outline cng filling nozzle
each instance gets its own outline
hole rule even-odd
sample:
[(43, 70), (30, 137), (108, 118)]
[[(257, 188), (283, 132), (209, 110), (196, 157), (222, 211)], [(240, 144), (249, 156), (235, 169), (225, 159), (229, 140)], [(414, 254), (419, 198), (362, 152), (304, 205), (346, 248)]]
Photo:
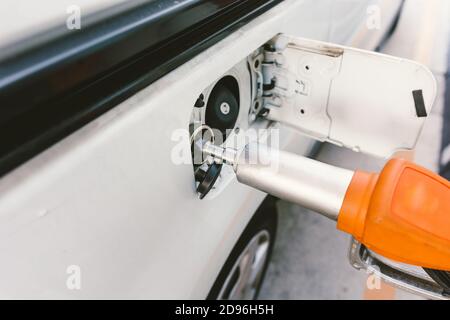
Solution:
[(215, 160), (232, 166), (240, 183), (250, 186), (282, 199), (292, 202), (322, 214), (336, 221), (338, 229), (350, 234), (372, 251), (396, 261), (427, 268), (450, 271), (450, 183), (445, 179), (415, 164), (402, 159), (390, 159), (380, 173), (374, 173), (347, 170), (304, 157), (274, 149), (259, 143), (250, 143), (240, 151), (229, 148), (225, 148), (206, 142), (202, 149), (205, 155), (212, 156)]

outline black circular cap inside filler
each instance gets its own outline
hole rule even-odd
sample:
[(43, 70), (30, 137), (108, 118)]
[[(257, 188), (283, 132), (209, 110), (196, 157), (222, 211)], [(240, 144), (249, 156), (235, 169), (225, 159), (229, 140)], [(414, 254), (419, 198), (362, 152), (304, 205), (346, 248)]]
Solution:
[(223, 142), (227, 137), (227, 133), (229, 133), (233, 130), (239, 115), (239, 104), (236, 95), (223, 83), (219, 83), (213, 90), (208, 100), (205, 116), (205, 122), (208, 126), (221, 132), (223, 136)]

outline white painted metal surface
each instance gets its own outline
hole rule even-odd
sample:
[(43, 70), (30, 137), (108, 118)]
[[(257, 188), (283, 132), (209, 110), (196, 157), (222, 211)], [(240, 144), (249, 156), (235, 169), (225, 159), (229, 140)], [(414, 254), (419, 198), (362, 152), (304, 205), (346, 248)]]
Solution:
[[(75, 5), (79, 7), (83, 18), (90, 14), (97, 13), (111, 6), (127, 2), (126, 0), (52, 0), (29, 1), (23, 0), (2, 0), (0, 3), (0, 28), (1, 32), (0, 41), (0, 49), (17, 42), (28, 38), (39, 32), (44, 32), (48, 29), (54, 27), (62, 27), (66, 26), (66, 21), (70, 16), (70, 12), (74, 12), (67, 9)], [(138, 2), (142, 0), (132, 0)]]
[(346, 45), (362, 49), (371, 50), (377, 47), (384, 38), (390, 29), (395, 18), (399, 11), (402, 1), (396, 0), (333, 0), (331, 6), (332, 15), (330, 29), (329, 42)]
[[(175, 142), (170, 139), (174, 130), (188, 127), (193, 104), (200, 92), (255, 49), (280, 32), (327, 41), (329, 32), (330, 12), (326, 10), (327, 6), (314, 0), (289, 0), (256, 19), (221, 42), (27, 163), (0, 180), (0, 298), (201, 298), (205, 298), (233, 246), (265, 195), (233, 182), (212, 200), (201, 201), (196, 197), (191, 165), (176, 165), (170, 159)], [(283, 128), (281, 135), (283, 144), (288, 150), (306, 154), (311, 146), (310, 140), (294, 135), (291, 130)], [(71, 265), (79, 265), (81, 272), (81, 290), (69, 290), (66, 284), (68, 277), (66, 270)], [(8, 22), (2, 30), (9, 30), (14, 23)], [(189, 152), (188, 143), (184, 151)]]

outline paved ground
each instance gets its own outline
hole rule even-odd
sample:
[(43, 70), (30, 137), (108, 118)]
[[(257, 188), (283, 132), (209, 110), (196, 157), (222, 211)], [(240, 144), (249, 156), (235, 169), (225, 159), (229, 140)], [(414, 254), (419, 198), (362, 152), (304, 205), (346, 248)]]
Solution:
[[(318, 215), (283, 201), (280, 205), (281, 216), (278, 237), (272, 261), (269, 267), (265, 283), (259, 297), (263, 299), (415, 299), (416, 297), (386, 285), (382, 286), (381, 290), (368, 290), (366, 286), (367, 275), (363, 272), (354, 270), (347, 261), (349, 237), (335, 230), (334, 223)], [(445, 89), (445, 75), (447, 71), (447, 45), (449, 41), (449, 2), (445, 0), (407, 0), (397, 31), (383, 48), (382, 52), (416, 60), (429, 66), (439, 81), (439, 99), (425, 127), (415, 155), (416, 161), (434, 171), (438, 169), (442, 130)], [(326, 144), (318, 157), (322, 161), (350, 168), (358, 168), (372, 170), (381, 168), (383, 162)], [(428, 17), (428, 19), (416, 19), (419, 15)]]

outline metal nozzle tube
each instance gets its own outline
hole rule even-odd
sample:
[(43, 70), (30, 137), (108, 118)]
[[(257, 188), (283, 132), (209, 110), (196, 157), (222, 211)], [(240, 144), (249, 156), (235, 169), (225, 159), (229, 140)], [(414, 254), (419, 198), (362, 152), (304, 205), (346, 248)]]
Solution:
[(354, 175), (353, 171), (331, 166), (312, 159), (273, 149), (257, 143), (251, 143), (238, 153), (236, 150), (219, 147), (209, 144), (205, 145), (204, 152), (233, 166), (239, 182), (248, 185), (277, 197), (300, 205), (320, 213), (333, 220), (337, 220), (348, 187)]
[(206, 142), (203, 146), (203, 153), (211, 156), (218, 160), (219, 160), (228, 164), (234, 166), (237, 160), (238, 151), (234, 149), (230, 148), (224, 148), (220, 146), (217, 146), (210, 142)]

